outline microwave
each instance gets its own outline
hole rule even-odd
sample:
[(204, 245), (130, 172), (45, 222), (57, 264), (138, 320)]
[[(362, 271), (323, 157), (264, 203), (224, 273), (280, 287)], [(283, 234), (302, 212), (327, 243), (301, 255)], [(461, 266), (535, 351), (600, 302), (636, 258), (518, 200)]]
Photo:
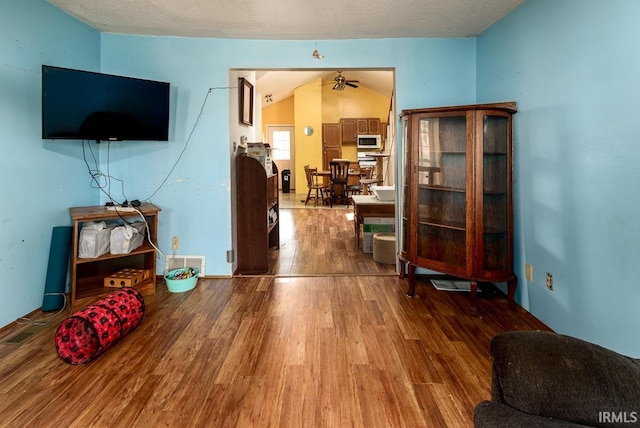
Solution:
[(356, 140), (358, 149), (381, 149), (381, 135), (357, 135)]

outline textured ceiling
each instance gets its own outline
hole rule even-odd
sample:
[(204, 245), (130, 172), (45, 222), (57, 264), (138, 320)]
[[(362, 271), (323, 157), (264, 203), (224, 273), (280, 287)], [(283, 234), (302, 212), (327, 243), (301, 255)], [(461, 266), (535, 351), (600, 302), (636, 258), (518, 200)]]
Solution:
[[(302, 40), (362, 39), (367, 38), (456, 38), (477, 36), (526, 0), (282, 0), (47, 0), (52, 4), (101, 32), (158, 36), (201, 37), (243, 39)], [(324, 69), (300, 71), (265, 70), (257, 72), (256, 90), (263, 95), (271, 94), (274, 103), (291, 95), (295, 88), (319, 78), (331, 85), (337, 70)], [(359, 85), (390, 97), (394, 84), (392, 71), (368, 70), (343, 70), (345, 78), (360, 80)], [(357, 90), (349, 87), (344, 90)]]
[(476, 36), (524, 2), (523, 0), (300, 0), (49, 0), (49, 2), (101, 32), (143, 35), (253, 39), (307, 40), (336, 39), (386, 38), (451, 38)]

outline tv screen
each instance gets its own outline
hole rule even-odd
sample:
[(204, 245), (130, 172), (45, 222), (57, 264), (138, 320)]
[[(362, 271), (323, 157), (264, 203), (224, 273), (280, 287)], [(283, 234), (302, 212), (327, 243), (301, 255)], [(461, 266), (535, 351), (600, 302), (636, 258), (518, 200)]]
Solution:
[(169, 120), (169, 83), (42, 65), (42, 139), (108, 140), (117, 141), (127, 140), (167, 141)]

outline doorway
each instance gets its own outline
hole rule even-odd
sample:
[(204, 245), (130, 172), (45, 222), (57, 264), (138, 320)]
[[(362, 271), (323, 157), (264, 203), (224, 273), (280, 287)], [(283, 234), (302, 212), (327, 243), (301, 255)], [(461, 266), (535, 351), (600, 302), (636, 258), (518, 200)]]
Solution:
[[(289, 182), (291, 186), (290, 192), (295, 190), (295, 130), (294, 126), (288, 125), (267, 125), (267, 141), (270, 145), (272, 149), (272, 158), (278, 166), (281, 173), (287, 168), (290, 172)], [(282, 190), (282, 182), (280, 182), (280, 190)]]
[[(249, 129), (238, 128), (238, 138), (249, 134), (249, 141), (260, 141), (260, 137), (274, 149), (273, 156), (280, 174), (285, 168), (290, 171), (290, 195), (280, 195), (294, 198), (292, 202), (296, 207), (284, 209), (282, 199), (279, 214), (280, 236), (280, 249), (270, 254), (270, 274), (280, 275), (383, 274), (395, 274), (395, 266), (378, 265), (372, 258), (372, 254), (364, 253), (355, 238), (352, 207), (312, 207), (304, 206), (307, 188), (304, 176), (296, 188), (295, 172), (302, 174), (302, 165), (322, 168), (323, 127), (325, 123), (339, 123), (341, 118), (375, 117), (388, 124), (388, 144), (386, 149), (390, 155), (385, 175), (395, 181), (396, 148), (395, 143), (395, 70), (378, 68), (360, 69), (343, 69), (343, 76), (356, 83), (341, 90), (334, 90), (336, 71), (331, 69), (263, 69), (241, 70), (242, 74), (255, 78), (255, 125)], [(354, 142), (346, 142), (341, 156), (357, 161), (357, 148)], [(308, 134), (301, 131), (308, 126), (316, 131)], [(237, 112), (237, 105), (231, 105), (230, 112)], [(232, 113), (231, 123), (238, 122)], [(236, 236), (234, 232), (234, 249)]]

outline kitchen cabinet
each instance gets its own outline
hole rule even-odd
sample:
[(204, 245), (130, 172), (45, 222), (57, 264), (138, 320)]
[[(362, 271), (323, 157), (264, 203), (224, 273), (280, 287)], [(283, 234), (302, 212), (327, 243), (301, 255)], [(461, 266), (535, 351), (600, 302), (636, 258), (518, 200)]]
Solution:
[(516, 102), (405, 110), (401, 113), (403, 149), (401, 177), (399, 237), (400, 258), (408, 264), (409, 297), (415, 294), (415, 269), (420, 267), (468, 280), (470, 284), (471, 312), (475, 315), (478, 283), (507, 282), (509, 307), (515, 311), (514, 298), (517, 280), (513, 267), (512, 133), (512, 115), (516, 113)]
[(340, 120), (342, 143), (355, 143), (357, 135), (381, 135), (381, 124), (379, 118), (342, 118)]
[(342, 118), (340, 119), (341, 137), (341, 143), (355, 143), (357, 134), (357, 119)]
[(358, 135), (381, 135), (381, 127), (380, 120), (376, 118), (366, 118), (364, 119), (356, 119), (356, 126)]
[(322, 126), (323, 161), (322, 168), (324, 170), (329, 170), (329, 162), (333, 159), (337, 159), (342, 158), (342, 144), (340, 136), (341, 128), (339, 123), (324, 123)]

